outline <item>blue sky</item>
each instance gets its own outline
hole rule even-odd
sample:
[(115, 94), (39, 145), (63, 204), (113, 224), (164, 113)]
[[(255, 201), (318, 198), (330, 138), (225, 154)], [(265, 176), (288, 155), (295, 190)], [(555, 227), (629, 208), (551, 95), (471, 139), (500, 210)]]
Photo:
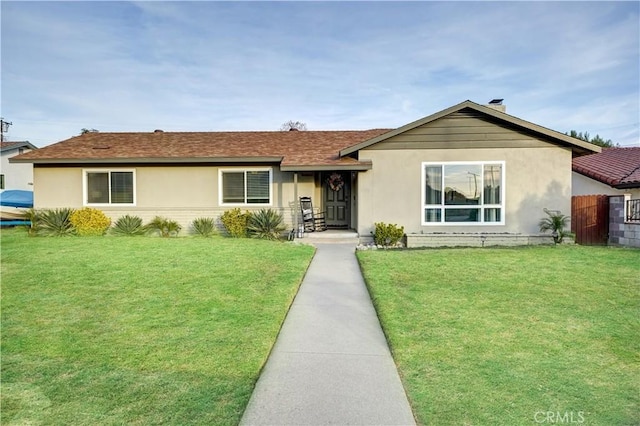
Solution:
[(494, 98), (504, 98), (509, 114), (563, 132), (573, 129), (603, 136), (626, 147), (640, 145), (640, 3), (632, 2), (220, 2), (1, 2), (2, 41), (1, 115), (11, 123), (8, 140), (28, 140), (40, 147), (77, 135), (83, 127), (104, 131), (153, 131), (277, 130), (286, 120), (304, 121), (310, 130), (395, 128), (468, 99), (483, 104)]

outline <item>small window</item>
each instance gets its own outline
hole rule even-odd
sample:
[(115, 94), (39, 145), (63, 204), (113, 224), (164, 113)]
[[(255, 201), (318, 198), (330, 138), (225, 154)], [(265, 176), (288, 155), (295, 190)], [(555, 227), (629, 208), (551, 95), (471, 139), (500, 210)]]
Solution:
[(504, 162), (469, 162), (467, 163), (423, 163), (423, 184), (423, 206), (422, 221), (423, 225), (442, 224), (504, 224)]
[(0, 174), (0, 189), (5, 189), (5, 176), (4, 174)]
[(100, 204), (104, 205), (115, 204), (135, 204), (134, 171), (125, 171), (89, 170), (85, 172), (85, 205)]
[(220, 170), (220, 204), (271, 204), (271, 169), (249, 169), (245, 170)]

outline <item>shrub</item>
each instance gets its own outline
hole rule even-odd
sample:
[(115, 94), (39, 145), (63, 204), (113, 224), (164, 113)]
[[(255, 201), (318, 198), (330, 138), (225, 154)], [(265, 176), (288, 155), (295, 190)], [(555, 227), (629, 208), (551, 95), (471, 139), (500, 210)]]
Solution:
[(72, 212), (69, 219), (77, 234), (81, 236), (102, 236), (111, 225), (111, 220), (100, 210), (93, 208), (87, 207)]
[(152, 233), (158, 233), (162, 237), (166, 237), (177, 236), (180, 230), (181, 230), (181, 226), (175, 221), (165, 218), (158, 216), (156, 216), (152, 221), (145, 226), (146, 231)]
[(29, 236), (36, 236), (40, 227), (41, 213), (34, 208), (30, 208), (25, 211), (23, 216), (25, 220), (31, 221), (31, 226), (26, 227)]
[(191, 227), (194, 233), (205, 237), (209, 237), (215, 234), (216, 230), (215, 227), (215, 222), (213, 218), (197, 218), (192, 222)]
[(283, 216), (279, 213), (272, 209), (262, 209), (254, 213), (249, 218), (247, 227), (249, 233), (252, 237), (271, 240), (276, 240), (280, 238), (282, 233), (286, 228), (284, 224)]
[(376, 245), (385, 246), (394, 246), (403, 238), (404, 234), (404, 226), (399, 227), (395, 224), (386, 224), (381, 222), (379, 223), (375, 223), (374, 241)]
[(143, 222), (141, 218), (136, 216), (125, 215), (119, 218), (115, 223), (111, 231), (114, 235), (141, 235), (145, 233), (145, 229), (143, 226)]
[(545, 208), (544, 211), (548, 216), (540, 220), (539, 225), (540, 231), (543, 232), (552, 231), (552, 235), (555, 243), (562, 243), (565, 237), (573, 237), (572, 233), (564, 229), (568, 224), (570, 217), (562, 214), (558, 211), (551, 211)]
[(73, 209), (69, 208), (60, 208), (58, 209), (44, 210), (37, 212), (37, 226), (36, 231), (37, 235), (56, 236), (74, 235), (75, 230), (70, 220), (71, 214), (73, 213)]
[(238, 207), (227, 211), (226, 211), (221, 215), (220, 219), (228, 233), (231, 237), (242, 238), (247, 236), (247, 226), (249, 218), (252, 215), (248, 211), (243, 213), (241, 211)]

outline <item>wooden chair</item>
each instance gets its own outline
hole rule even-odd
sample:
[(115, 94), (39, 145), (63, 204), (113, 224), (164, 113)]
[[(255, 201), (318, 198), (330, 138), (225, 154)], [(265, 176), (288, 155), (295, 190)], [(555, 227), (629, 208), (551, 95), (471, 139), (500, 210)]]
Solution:
[(302, 220), (304, 225), (305, 232), (317, 232), (324, 231), (327, 229), (325, 216), (325, 212), (318, 212), (314, 211), (311, 199), (311, 197), (300, 197), (300, 204), (302, 216)]

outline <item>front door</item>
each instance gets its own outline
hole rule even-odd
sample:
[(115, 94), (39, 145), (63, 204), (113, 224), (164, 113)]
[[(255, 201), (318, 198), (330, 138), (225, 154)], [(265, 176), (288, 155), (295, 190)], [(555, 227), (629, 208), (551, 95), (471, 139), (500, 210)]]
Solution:
[(350, 182), (350, 175), (348, 172), (344, 173), (340, 172), (333, 172), (324, 175), (323, 180), (324, 206), (326, 213), (326, 221), (327, 227), (334, 228), (349, 228), (349, 204)]

